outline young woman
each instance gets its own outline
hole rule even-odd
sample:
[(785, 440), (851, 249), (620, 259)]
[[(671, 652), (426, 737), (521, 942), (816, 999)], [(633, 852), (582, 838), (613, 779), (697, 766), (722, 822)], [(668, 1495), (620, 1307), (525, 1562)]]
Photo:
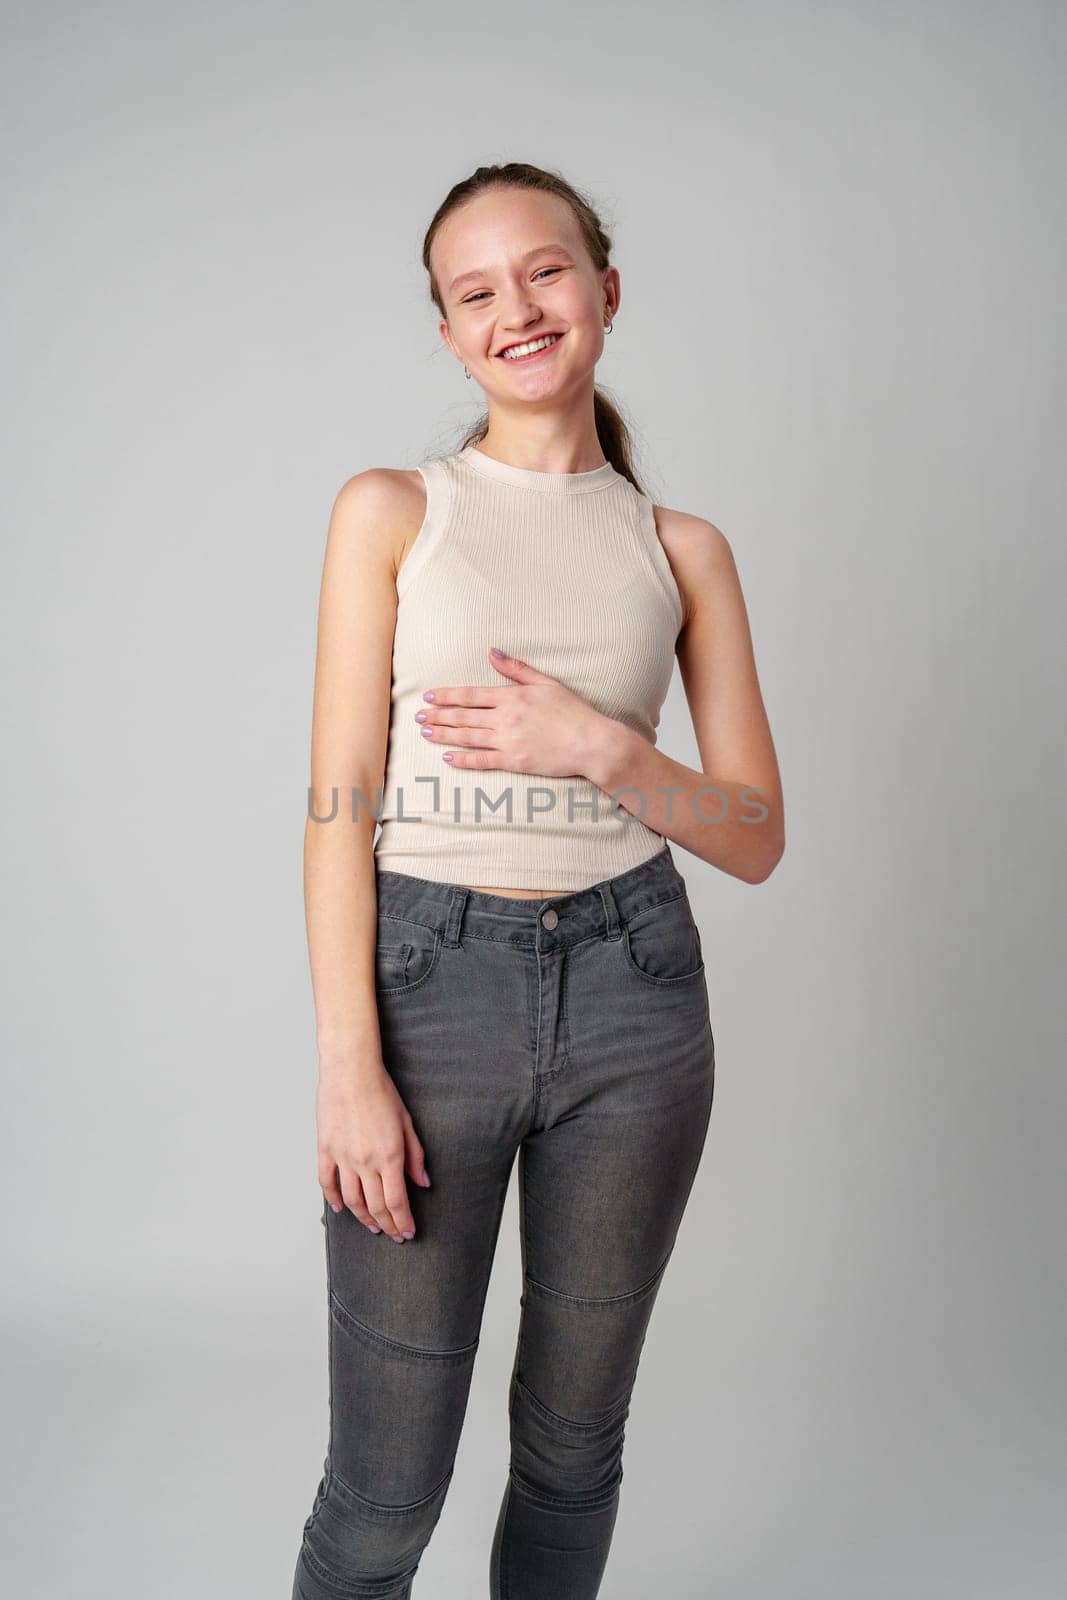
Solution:
[[(328, 1273), (330, 1430), (324, 1470), (298, 1552), (293, 1600), (405, 1600), (443, 1507), (464, 1419), (487, 1287), (512, 1166), (518, 1157), (523, 1286), (520, 1331), (510, 1390), (511, 1461), (489, 1562), (493, 1600), (590, 1600), (599, 1592), (618, 1511), (624, 1431), (643, 1341), (705, 1143), (713, 1096), (714, 1049), (699, 932), (668, 840), (749, 884), (765, 881), (784, 851), (782, 793), (737, 574), (726, 537), (706, 519), (653, 505), (634, 475), (626, 426), (593, 381), (621, 299), (608, 239), (589, 203), (558, 175), (514, 162), (480, 169), (449, 192), (429, 227), (422, 253), (445, 344), (487, 396), (488, 412), (455, 452), (409, 471), (367, 469), (341, 487), (330, 522), (321, 597), (305, 859), (307, 919), (320, 1063), (316, 1118)], [(677, 656), (704, 769), (687, 768), (655, 749), (655, 728)]]

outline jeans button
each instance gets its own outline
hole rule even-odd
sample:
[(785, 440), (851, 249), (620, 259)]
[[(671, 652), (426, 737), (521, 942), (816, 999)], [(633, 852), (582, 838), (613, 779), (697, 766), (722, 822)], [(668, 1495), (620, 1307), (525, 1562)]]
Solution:
[(553, 908), (549, 908), (543, 913), (542, 920), (543, 926), (551, 930), (557, 926), (559, 919), (558, 914)]

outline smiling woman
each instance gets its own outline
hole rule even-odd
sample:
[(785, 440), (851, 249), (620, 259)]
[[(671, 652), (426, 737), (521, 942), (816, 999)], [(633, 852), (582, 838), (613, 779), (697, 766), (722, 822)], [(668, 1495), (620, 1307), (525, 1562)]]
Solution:
[[(446, 195), (427, 231), (422, 252), (444, 345), (483, 390), (488, 408), (452, 451), (407, 471), (371, 467), (342, 486), (331, 518), (320, 602), (310, 792), (316, 803), (305, 833), (306, 906), (319, 1053), (317, 1136), (328, 1286), (330, 1408), (327, 1457), (297, 1554), (292, 1600), (335, 1600), (340, 1593), (406, 1600), (449, 1492), (506, 1194), (518, 1161), (523, 1289), (509, 1402), (511, 1456), (488, 1558), (492, 1600), (594, 1600), (601, 1588), (619, 1508), (625, 1424), (653, 1312), (704, 1149), (714, 1096), (715, 1048), (701, 936), (671, 841), (747, 883), (765, 880), (785, 847), (780, 784), (737, 574), (725, 536), (706, 519), (653, 506), (634, 469), (627, 426), (593, 378), (622, 295), (609, 239), (589, 201), (557, 174), (522, 163), (480, 168)], [(681, 766), (656, 748), (658, 717), (678, 660), (705, 771)], [(318, 824), (339, 786), (379, 800), (341, 823)], [(736, 814), (760, 794), (762, 820)], [(698, 804), (711, 787), (720, 797), (710, 816)]]

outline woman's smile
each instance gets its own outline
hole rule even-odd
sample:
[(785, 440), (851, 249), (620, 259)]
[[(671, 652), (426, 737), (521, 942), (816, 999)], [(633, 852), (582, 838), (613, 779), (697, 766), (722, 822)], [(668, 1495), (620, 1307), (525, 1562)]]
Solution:
[(544, 335), (543, 338), (549, 343), (543, 343), (541, 339), (528, 341), (514, 345), (501, 352), (498, 358), (511, 364), (525, 364), (539, 359), (554, 350), (562, 340), (563, 334)]

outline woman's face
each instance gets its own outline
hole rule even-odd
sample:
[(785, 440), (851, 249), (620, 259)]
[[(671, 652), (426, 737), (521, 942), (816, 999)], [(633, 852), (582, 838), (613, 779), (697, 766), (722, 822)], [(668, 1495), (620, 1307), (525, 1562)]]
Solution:
[[(618, 269), (594, 270), (569, 205), (552, 194), (512, 188), (496, 188), (469, 200), (440, 226), (432, 247), (433, 266), (448, 318), (439, 325), (445, 341), (487, 393), (503, 403), (542, 400), (571, 391), (578, 382), (589, 383), (603, 347), (605, 326), (620, 302)], [(559, 336), (551, 346), (517, 359), (501, 354), (503, 350), (551, 335)]]

